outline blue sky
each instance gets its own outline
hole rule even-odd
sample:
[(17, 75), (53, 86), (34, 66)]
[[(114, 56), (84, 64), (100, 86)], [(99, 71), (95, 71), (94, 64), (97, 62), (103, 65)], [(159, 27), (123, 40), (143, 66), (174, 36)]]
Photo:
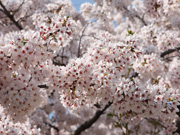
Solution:
[(94, 1), (92, 0), (71, 0), (76, 9), (79, 11), (80, 7), (81, 4), (85, 2), (94, 3)]

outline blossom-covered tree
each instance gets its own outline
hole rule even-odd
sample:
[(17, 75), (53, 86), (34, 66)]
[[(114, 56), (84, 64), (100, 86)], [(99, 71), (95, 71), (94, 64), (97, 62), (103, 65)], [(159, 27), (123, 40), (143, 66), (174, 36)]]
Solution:
[(180, 43), (180, 0), (94, 0), (94, 4), (86, 3), (82, 4), (80, 12), (75, 9), (69, 0), (0, 0), (0, 111), (0, 135), (7, 135), (84, 135), (137, 135), (141, 134), (154, 135), (165, 135), (178, 134), (178, 109), (180, 98), (180, 61), (179, 57)]

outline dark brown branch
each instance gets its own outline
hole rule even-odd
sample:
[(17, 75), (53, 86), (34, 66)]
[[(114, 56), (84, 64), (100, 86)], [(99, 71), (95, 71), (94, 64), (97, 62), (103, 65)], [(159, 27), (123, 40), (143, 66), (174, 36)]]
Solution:
[(62, 49), (61, 60), (62, 60), (61, 63), (65, 63), (63, 62), (64, 58), (63, 60), (64, 56), (63, 57), (64, 53), (64, 48)]
[(81, 42), (84, 35), (83, 35), (85, 31), (89, 24), (89, 22), (84, 28), (82, 31), (82, 35), (80, 36), (78, 48), (78, 52), (77, 56), (79, 59), (80, 55), (80, 52)]
[(108, 108), (111, 106), (112, 102), (108, 102), (108, 103), (102, 110), (98, 110), (92, 118), (81, 125), (80, 124), (80, 128), (79, 126), (74, 133), (74, 135), (80, 135), (81, 133), (82, 132), (91, 127), (99, 118), (106, 110)]
[[(139, 19), (139, 21), (140, 19), (142, 23), (146, 26), (147, 26), (147, 24), (144, 20), (144, 14), (143, 17), (138, 16), (140, 15), (135, 15), (135, 17)], [(124, 5), (123, 7), (127, 12), (131, 12), (132, 11), (128, 10)]]
[(25, 15), (26, 16), (19, 18), (18, 22), (22, 22), (28, 20), (26, 19), (34, 14), (31, 14), (27, 15), (27, 11)]
[(59, 132), (59, 128), (55, 126), (50, 123), (45, 122), (45, 124), (46, 124), (50, 127), (54, 129), (58, 132)]
[(176, 51), (179, 51), (180, 49), (180, 47), (178, 47), (174, 49), (168, 49), (168, 50), (161, 53), (160, 56), (161, 57), (163, 57), (167, 55)]
[(0, 25), (4, 27), (5, 26), (3, 22), (2, 24), (0, 21)]
[(103, 41), (103, 40), (99, 38), (94, 36), (95, 35), (83, 35), (84, 37), (88, 37), (93, 38), (97, 40)]
[[(63, 63), (63, 59), (65, 58), (69, 58), (67, 56), (63, 56), (63, 53), (61, 56), (57, 55), (58, 56), (53, 57), (52, 61), (55, 66), (65, 66), (67, 65)], [(56, 60), (57, 57), (61, 57), (62, 62), (61, 60), (61, 62)], [(63, 50), (64, 52), (64, 47)]]
[(174, 55), (176, 56), (172, 56), (164, 58), (163, 61), (169, 62), (173, 60), (172, 59), (176, 57), (180, 57), (179, 55)]
[(18, 29), (21, 30), (23, 29), (21, 25), (14, 19), (14, 17), (6, 8), (2, 3), (0, 0), (0, 5), (2, 8), (4, 13), (13, 23), (14, 24), (15, 24)]
[(21, 4), (19, 6), (14, 12), (13, 10), (13, 15), (15, 15), (20, 9), (23, 5), (24, 4), (24, 0), (23, 0)]
[(4, 12), (1, 8), (0, 11), (4, 13)]
[(134, 16), (143, 22), (142, 23), (146, 26), (147, 26), (147, 24), (144, 20), (142, 16), (142, 19), (140, 16), (136, 15)]
[(50, 88), (46, 85), (38, 85), (39, 88), (43, 88), (47, 89)]

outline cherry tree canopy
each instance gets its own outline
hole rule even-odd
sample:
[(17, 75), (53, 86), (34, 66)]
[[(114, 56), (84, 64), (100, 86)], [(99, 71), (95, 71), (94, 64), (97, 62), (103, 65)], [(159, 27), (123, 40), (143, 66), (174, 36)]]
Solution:
[(180, 0), (94, 0), (94, 4), (88, 3), (82, 3), (80, 11), (76, 11), (71, 2), (67, 0), (0, 0), (0, 113), (0, 135), (78, 135), (82, 134), (87, 135), (136, 135), (140, 134), (159, 135), (167, 135), (178, 134), (178, 107), (180, 99), (180, 61), (179, 57), (180, 43)]

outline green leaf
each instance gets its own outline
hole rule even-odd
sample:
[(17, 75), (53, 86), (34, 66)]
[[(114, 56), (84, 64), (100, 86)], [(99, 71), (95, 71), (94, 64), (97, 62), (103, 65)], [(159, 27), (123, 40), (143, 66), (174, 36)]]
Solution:
[(113, 117), (115, 115), (111, 113), (110, 113), (106, 115), (108, 116), (106, 117)]
[(143, 67), (146, 63), (147, 65), (146, 59), (143, 60), (145, 61), (141, 63)]
[(136, 33), (130, 30), (128, 30), (128, 32), (127, 36), (134, 35), (132, 34)]
[(122, 125), (118, 122), (116, 122), (114, 123), (115, 127), (123, 128), (122, 127)]

